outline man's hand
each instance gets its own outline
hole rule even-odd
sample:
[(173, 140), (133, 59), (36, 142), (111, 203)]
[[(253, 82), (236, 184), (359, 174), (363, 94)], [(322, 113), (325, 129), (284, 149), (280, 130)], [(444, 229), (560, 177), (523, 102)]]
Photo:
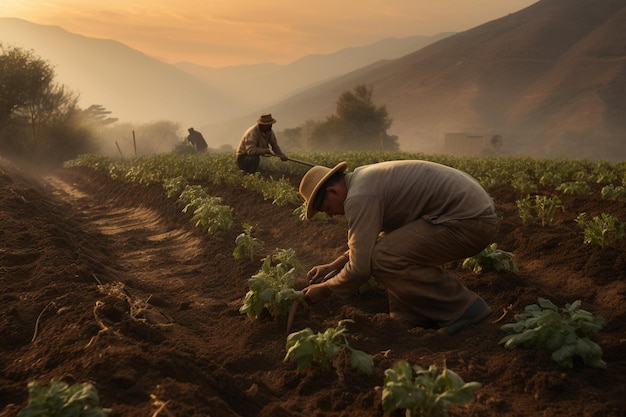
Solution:
[(307, 278), (309, 278), (309, 284), (313, 284), (322, 282), (326, 275), (333, 271), (332, 264), (326, 264), (322, 265), (315, 266), (309, 270), (307, 274)]
[(309, 304), (316, 304), (321, 302), (332, 295), (332, 292), (326, 283), (322, 283), (318, 284), (314, 284), (307, 287), (303, 290), (304, 294), (304, 300)]

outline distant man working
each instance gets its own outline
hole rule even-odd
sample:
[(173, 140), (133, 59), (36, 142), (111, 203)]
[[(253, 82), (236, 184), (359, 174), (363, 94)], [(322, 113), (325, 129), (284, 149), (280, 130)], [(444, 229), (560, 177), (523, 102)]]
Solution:
[(270, 113), (262, 113), (256, 124), (247, 129), (241, 139), (236, 152), (236, 162), (239, 168), (248, 173), (254, 173), (258, 170), (261, 155), (267, 155), (276, 154), (284, 161), (288, 160), (287, 156), (283, 153), (278, 144), (274, 133), (272, 130), (272, 125), (277, 122)]
[(189, 134), (186, 140), (193, 145), (197, 152), (202, 153), (206, 152), (208, 146), (202, 134), (198, 131), (196, 131), (193, 127), (188, 129)]
[[(372, 277), (387, 290), (390, 316), (412, 327), (437, 328), (451, 336), (467, 327), (481, 322), (493, 312), (485, 301), (441, 268), (443, 264), (475, 255), (490, 244), (495, 235), (498, 222), (493, 200), (476, 180), (469, 175), (453, 168), (427, 161), (408, 161), (391, 161), (358, 167), (351, 173), (345, 173), (348, 163), (342, 162), (333, 168), (318, 166), (311, 168), (301, 180), (299, 191), (307, 203), (307, 218), (312, 218), (319, 210), (329, 215), (345, 215), (348, 222), (348, 251), (329, 264), (315, 266), (309, 271), (310, 285), (305, 290), (305, 300), (310, 304), (319, 303), (333, 294), (342, 298), (348, 298)], [(339, 271), (336, 275), (324, 282), (319, 282), (333, 270)]]

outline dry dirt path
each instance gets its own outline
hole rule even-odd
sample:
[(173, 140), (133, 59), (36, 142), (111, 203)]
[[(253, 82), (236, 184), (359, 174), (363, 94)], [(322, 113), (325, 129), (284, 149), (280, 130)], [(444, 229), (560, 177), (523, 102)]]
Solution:
[(144, 293), (149, 293), (151, 289), (158, 293), (186, 293), (183, 297), (197, 303), (200, 298), (197, 293), (189, 284), (189, 279), (197, 276), (204, 263), (201, 251), (197, 250), (202, 244), (201, 240), (187, 229), (168, 224), (157, 211), (143, 206), (123, 206), (118, 199), (108, 198), (104, 201), (97, 201), (95, 195), (80, 191), (75, 185), (57, 176), (51, 175), (44, 177), (45, 184), (51, 191), (52, 195), (79, 209), (79, 217), (111, 241), (109, 259), (115, 263), (111, 266), (133, 280), (141, 284)]

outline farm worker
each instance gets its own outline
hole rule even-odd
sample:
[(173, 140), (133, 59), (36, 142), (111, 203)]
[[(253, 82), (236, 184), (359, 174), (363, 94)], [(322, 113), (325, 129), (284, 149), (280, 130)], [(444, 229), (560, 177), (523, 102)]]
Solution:
[(193, 127), (188, 129), (189, 134), (186, 140), (193, 145), (197, 152), (202, 153), (206, 152), (208, 146), (202, 134), (198, 131), (196, 131)]
[[(387, 290), (390, 316), (412, 327), (438, 328), (452, 336), (467, 327), (481, 322), (493, 312), (485, 301), (440, 267), (445, 263), (475, 255), (490, 244), (495, 235), (498, 221), (493, 200), (476, 180), (466, 173), (450, 167), (427, 161), (408, 160), (404, 161), (389, 161), (358, 167), (351, 173), (346, 173), (347, 163), (343, 161), (331, 169), (321, 166), (312, 167), (301, 180), (299, 191), (307, 203), (307, 219), (312, 218), (319, 210), (331, 216), (344, 215), (348, 222), (348, 250), (331, 263), (313, 267), (308, 274), (310, 285), (304, 289), (306, 301), (310, 304), (319, 303), (333, 294), (341, 298), (347, 298), (372, 277)], [(319, 282), (334, 270), (339, 272), (324, 282)]]
[(241, 139), (236, 152), (236, 162), (239, 168), (248, 173), (253, 173), (257, 171), (260, 161), (260, 155), (271, 155), (272, 153), (280, 156), (281, 160), (286, 161), (287, 157), (282, 151), (279, 146), (275, 135), (272, 129), (272, 125), (277, 122), (270, 113), (262, 113), (258, 119), (256, 124), (246, 130)]

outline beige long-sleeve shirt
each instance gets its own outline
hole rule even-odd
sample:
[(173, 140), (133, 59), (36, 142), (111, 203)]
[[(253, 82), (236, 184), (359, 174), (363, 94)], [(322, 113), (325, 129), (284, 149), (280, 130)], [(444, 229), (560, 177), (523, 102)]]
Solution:
[(263, 154), (265, 150), (270, 149), (277, 155), (284, 155), (277, 142), (274, 132), (270, 130), (264, 133), (259, 129), (259, 125), (255, 124), (246, 130), (241, 139), (236, 152), (236, 157), (243, 154), (254, 155), (258, 155)]
[(450, 167), (426, 161), (411, 161), (388, 161), (356, 168), (353, 173), (346, 173), (347, 195), (344, 205), (345, 216), (348, 222), (348, 237), (349, 261), (339, 273), (326, 282), (333, 293), (341, 297), (348, 297), (371, 277), (371, 256), (380, 231), (392, 231), (422, 217), (436, 224), (452, 220), (496, 217), (493, 200), (476, 180), (468, 174)]

